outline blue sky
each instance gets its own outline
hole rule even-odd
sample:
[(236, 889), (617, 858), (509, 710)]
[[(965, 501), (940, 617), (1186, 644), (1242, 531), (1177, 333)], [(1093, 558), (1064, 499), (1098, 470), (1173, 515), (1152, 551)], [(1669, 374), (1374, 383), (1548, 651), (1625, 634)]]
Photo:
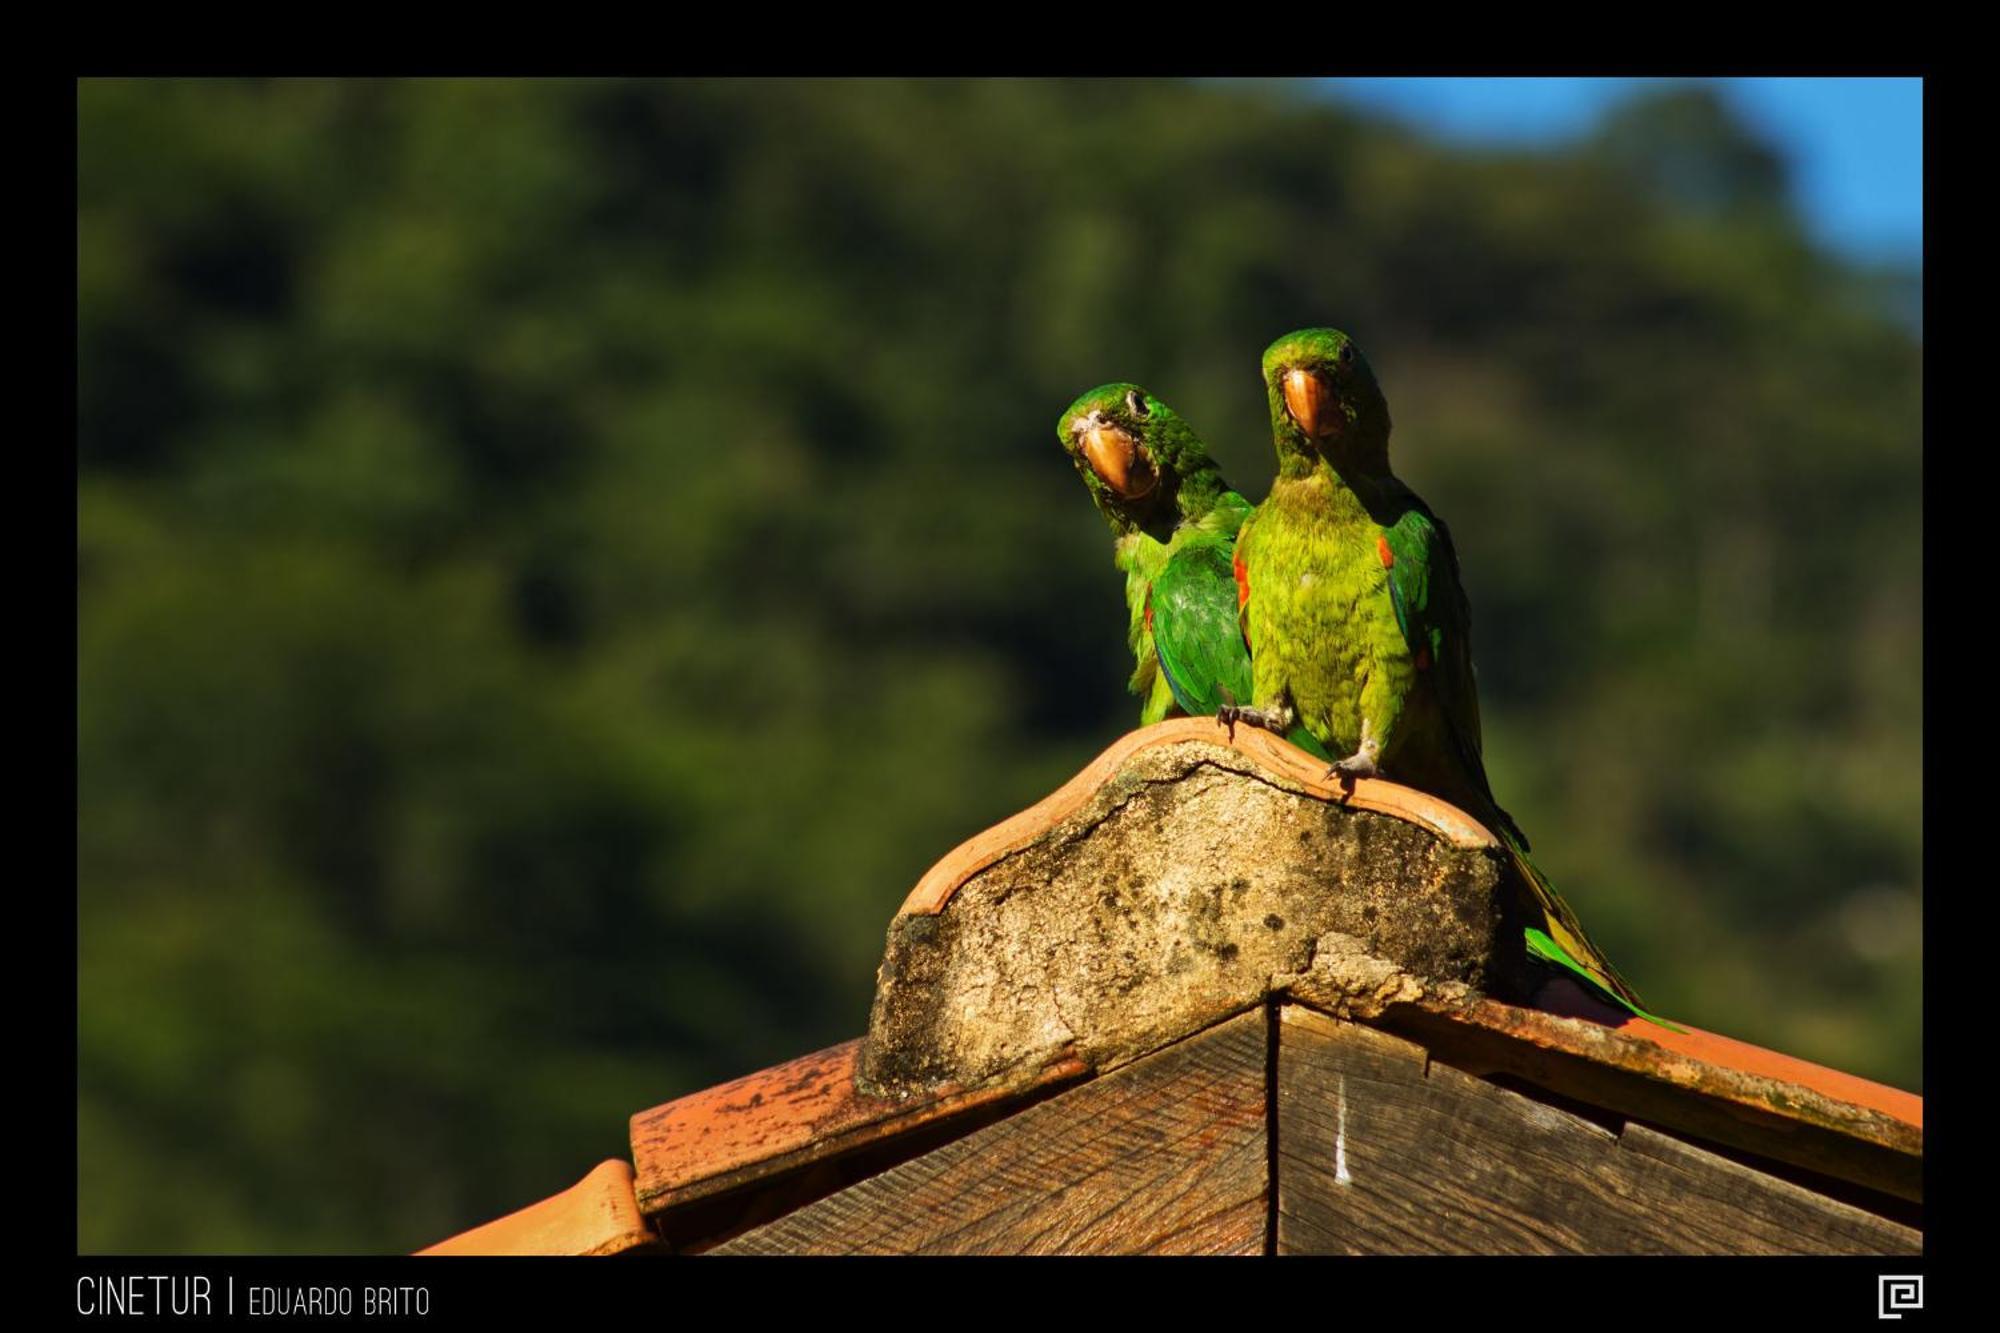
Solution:
[[(1911, 78), (1751, 78), (1703, 80), (1720, 88), (1749, 124), (1788, 156), (1797, 204), (1816, 236), (1830, 248), (1860, 261), (1922, 263), (1922, 80)], [(1604, 109), (1645, 86), (1688, 81), (1622, 78), (1363, 78), (1326, 80), (1328, 91), (1446, 138), (1463, 143), (1556, 143), (1588, 132)]]

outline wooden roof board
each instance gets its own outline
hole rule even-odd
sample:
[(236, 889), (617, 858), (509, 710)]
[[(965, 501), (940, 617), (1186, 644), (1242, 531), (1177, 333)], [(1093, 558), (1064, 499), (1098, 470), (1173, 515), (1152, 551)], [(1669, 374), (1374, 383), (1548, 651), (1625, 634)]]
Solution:
[(1679, 1034), (1588, 1002), (1565, 980), (1545, 990), (1542, 1000), (1559, 1009), (1596, 1012), (1612, 1021), (1483, 1000), (1445, 1010), (1396, 1005), (1375, 1024), (1423, 1044), (1439, 1059), (1481, 1075), (1506, 1074), (1618, 1114), (1635, 1117), (1916, 1203), (1923, 1201), (1922, 1098), (1697, 1028)]
[(1267, 1249), (1269, 1017), (1260, 1009), (1232, 1018), (722, 1244), (714, 1254), (1257, 1254)]
[(1633, 1120), (1598, 1121), (1439, 1063), (1423, 1045), (1293, 1004), (1229, 1019), (799, 1207), (784, 1207), (763, 1223), (694, 1250), (725, 1254), (1101, 1253), (1322, 1254), (1920, 1254), (1921, 1230)]
[(1088, 1070), (1078, 1061), (1063, 1058), (1036, 1072), (1025, 1087), (961, 1090), (949, 1088), (900, 1100), (868, 1096), (856, 1088), (855, 1075), (861, 1042), (857, 1039), (634, 1114), (630, 1125), (638, 1205), (649, 1216), (970, 1113), (998, 1102), (1023, 1099), (1042, 1087), (1080, 1076)]
[[(1392, 1008), (1376, 1026), (1413, 1036), (1446, 1060), (1484, 1072), (1507, 1072), (1631, 1115), (1907, 1198), (1921, 1200), (1922, 1098), (1697, 1029), (1679, 1035), (1637, 1019), (1614, 1024), (1484, 1000), (1447, 1009)], [(874, 1145), (1092, 1073), (1073, 1058), (1042, 1069), (1028, 1088), (951, 1090), (899, 1102), (865, 1096), (855, 1088), (858, 1040), (654, 1108), (631, 1118), (639, 1206), (649, 1218), (725, 1191), (751, 1186), (806, 1164)], [(1600, 1070), (1614, 1079), (1578, 1080), (1577, 1068)]]
[(1425, 1047), (1297, 1006), (1281, 1009), (1277, 1086), (1277, 1250), (1281, 1253), (1412, 1254), (1920, 1254), (1920, 1231), (1729, 1159), (1635, 1121), (1606, 1126), (1431, 1060)]

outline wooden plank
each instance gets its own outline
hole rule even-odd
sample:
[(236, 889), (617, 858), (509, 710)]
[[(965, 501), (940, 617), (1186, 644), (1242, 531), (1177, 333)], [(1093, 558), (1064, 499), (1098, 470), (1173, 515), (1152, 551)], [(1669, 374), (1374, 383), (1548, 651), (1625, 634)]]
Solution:
[(1422, 1047), (1295, 1006), (1282, 1010), (1278, 1058), (1277, 1246), (1280, 1253), (1836, 1253), (1905, 1254), (1921, 1252), (1920, 1233), (1640, 1126), (1614, 1130), (1428, 1059)]
[(601, 1164), (575, 1185), (554, 1196), (417, 1252), (429, 1256), (602, 1256), (654, 1247), (657, 1239), (640, 1214), (634, 1198), (632, 1166), (614, 1158)]
[(713, 1253), (793, 1254), (1038, 1253), (1263, 1253), (1267, 1218), (1267, 1013), (1262, 1008), (1227, 1021), (721, 1245)]
[(1164, 1235), (1137, 1252), (1158, 1255), (1262, 1255), (1267, 1249), (1268, 1201), (1265, 1190), (1260, 1189), (1257, 1194), (1235, 1203), (1208, 1217), (1193, 1220), (1178, 1230)]
[(1435, 1059), (1480, 1075), (1505, 1074), (1595, 1106), (1918, 1203), (1922, 1202), (1922, 1098), (1706, 1032), (1672, 1033), (1624, 1013), (1602, 1023), (1484, 1000), (1445, 1011), (1410, 1005), (1393, 1007), (1380, 1021), (1388, 1029), (1423, 1044)]
[(1019, 1111), (1032, 1102), (1009, 1097), (912, 1128), (898, 1129), (845, 1153), (777, 1174), (760, 1175), (746, 1185), (665, 1210), (651, 1220), (663, 1246), (675, 1253), (698, 1253), (709, 1250), (745, 1232), (769, 1223)]
[[(1741, 1236), (1753, 1233), (1765, 1247), (1760, 1253), (1918, 1254), (1922, 1252), (1922, 1233), (1723, 1157), (1642, 1124), (1628, 1123), (1619, 1139), (1627, 1175), (1652, 1195), (1668, 1195), (1683, 1202), (1702, 1201), (1702, 1205), (1681, 1210), (1690, 1228), (1703, 1225), (1717, 1211), (1730, 1217), (1734, 1233), (1712, 1239), (1729, 1245), (1727, 1252), (1740, 1253)], [(1804, 1252), (1799, 1245), (1801, 1236), (1815, 1236), (1824, 1248)]]
[(995, 1086), (965, 1092), (951, 1087), (904, 1099), (869, 1097), (857, 1090), (854, 1078), (861, 1042), (857, 1039), (634, 1114), (630, 1123), (638, 1205), (648, 1217), (835, 1158), (968, 1113), (1032, 1095), (1037, 1090), (1084, 1074), (1088, 1068), (1070, 1056), (1058, 1058), (1022, 1086)]

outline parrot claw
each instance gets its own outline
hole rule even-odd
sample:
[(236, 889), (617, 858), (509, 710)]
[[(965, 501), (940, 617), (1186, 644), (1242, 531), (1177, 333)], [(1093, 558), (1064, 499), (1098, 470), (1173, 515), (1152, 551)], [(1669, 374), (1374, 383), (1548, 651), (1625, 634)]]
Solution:
[(1292, 721), (1291, 709), (1283, 706), (1267, 709), (1237, 705), (1229, 702), (1217, 710), (1216, 719), (1228, 729), (1230, 737), (1233, 741), (1235, 724), (1240, 721), (1281, 735), (1289, 729)]
[(1354, 754), (1331, 765), (1324, 776), (1326, 780), (1338, 778), (1343, 786), (1351, 788), (1358, 779), (1376, 777), (1379, 773), (1377, 754), (1365, 746)]

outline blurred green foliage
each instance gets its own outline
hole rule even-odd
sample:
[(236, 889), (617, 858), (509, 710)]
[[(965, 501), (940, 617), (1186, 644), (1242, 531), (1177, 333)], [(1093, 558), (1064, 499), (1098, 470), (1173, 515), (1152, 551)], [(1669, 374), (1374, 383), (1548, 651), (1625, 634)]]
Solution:
[(1060, 408), (1096, 382), (1134, 378), (1182, 409), (1253, 497), (1272, 470), (1256, 358), (1277, 333), (1332, 322), (1358, 335), (1391, 396), (1399, 471), (1452, 522), (1474, 604), (1493, 782), (1594, 934), (1662, 1013), (1907, 1087), (1920, 1087), (1920, 346), (1863, 279), (1810, 248), (1785, 203), (1782, 164), (1699, 92), (1634, 104), (1571, 152), (1449, 151), (1285, 87), (1113, 83), (86, 82), (79, 88), (79, 1245), (86, 1250), (408, 1250), (557, 1190), (623, 1147), (629, 1112), (862, 1031), (886, 922), (915, 877), (960, 839), (1036, 800), (1131, 724), (1120, 588), (1104, 530), (1051, 437)]

